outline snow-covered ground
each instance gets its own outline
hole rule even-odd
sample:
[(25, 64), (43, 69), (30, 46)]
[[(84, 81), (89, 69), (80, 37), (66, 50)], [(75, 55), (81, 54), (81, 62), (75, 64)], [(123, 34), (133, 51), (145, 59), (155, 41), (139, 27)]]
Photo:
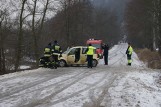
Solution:
[(120, 44), (115, 46), (110, 50), (109, 55), (109, 66), (104, 65), (103, 60), (100, 60), (99, 65), (95, 68), (90, 69), (85, 67), (67, 67), (55, 69), (49, 69), (41, 68), (34, 70), (19, 72), (14, 73), (0, 76), (0, 107), (161, 107), (161, 86), (157, 81), (159, 78), (161, 71), (149, 69), (140, 61), (135, 53), (132, 54), (133, 62), (131, 67), (127, 66), (127, 64), (125, 52), (128, 44)]

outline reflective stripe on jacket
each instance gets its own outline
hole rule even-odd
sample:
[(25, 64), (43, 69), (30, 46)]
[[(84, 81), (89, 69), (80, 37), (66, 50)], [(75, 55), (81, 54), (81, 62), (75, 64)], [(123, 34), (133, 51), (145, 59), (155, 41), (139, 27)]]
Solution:
[(51, 49), (47, 47), (44, 49), (44, 56), (50, 57), (51, 55)]
[(131, 55), (132, 55), (133, 49), (130, 45), (128, 49), (128, 54)]
[(52, 52), (54, 54), (62, 53), (61, 47), (60, 46), (56, 44), (57, 45), (53, 45)]
[(93, 46), (89, 46), (88, 48), (87, 55), (93, 55), (94, 53), (94, 49), (95, 49)]

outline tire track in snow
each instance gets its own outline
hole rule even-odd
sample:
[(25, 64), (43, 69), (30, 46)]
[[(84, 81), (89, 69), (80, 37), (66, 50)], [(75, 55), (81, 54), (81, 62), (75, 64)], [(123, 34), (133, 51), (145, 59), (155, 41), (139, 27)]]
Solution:
[[(101, 104), (105, 98), (106, 95), (107, 97), (108, 91), (109, 89), (114, 82), (115, 82), (116, 78), (118, 78), (118, 76), (122, 75), (122, 79), (123, 77), (123, 75), (118, 72), (118, 71), (120, 71), (120, 68), (118, 68), (118, 70), (115, 70), (116, 68), (115, 69), (112, 67), (110, 67), (113, 73), (115, 73), (115, 75), (113, 74), (114, 75), (113, 78), (109, 79), (111, 81), (106, 82), (102, 87), (104, 87), (102, 90), (102, 92), (98, 97), (97, 99), (94, 95), (94, 90), (95, 90), (100, 87), (96, 87), (96, 88), (91, 90), (90, 93), (90, 97), (92, 102), (91, 102), (84, 104), (84, 106), (83, 107), (85, 106), (86, 107), (86, 106), (91, 107), (100, 107), (101, 105)], [(119, 52), (119, 54), (123, 54), (121, 57), (111, 64), (109, 65), (112, 66), (114, 65), (118, 62), (122, 63), (123, 57), (124, 59), (125, 54), (122, 53), (122, 51), (124, 48), (121, 44), (121, 47), (117, 49), (119, 51), (113, 51), (116, 52), (116, 54), (110, 57), (113, 57), (118, 55)], [(117, 71), (117, 74), (116, 72), (116, 71)]]
[[(102, 89), (104, 89), (102, 93), (99, 97), (99, 98), (93, 101), (97, 101), (97, 102), (97, 105), (99, 101), (101, 105), (102, 100), (103, 100), (105, 95), (107, 92), (107, 91), (111, 86), (111, 85), (117, 77), (118, 76), (113, 74), (115, 73), (108, 72), (107, 71), (105, 75), (104, 73), (104, 76), (96, 82), (87, 87), (86, 88), (71, 94), (62, 98), (47, 105), (47, 106), (51, 106), (65, 101), (71, 98), (76, 96), (81, 93), (85, 91), (91, 90), (91, 88), (95, 88), (94, 89), (99, 87), (106, 87)], [(98, 86), (97, 85), (105, 80), (107, 80), (107, 76), (108, 77), (108, 80), (111, 80), (106, 82), (101, 86), (96, 87)], [(106, 68), (105, 67), (104, 71), (108, 70)], [(96, 104), (96, 103), (93, 105), (95, 106), (90, 106), (92, 107), (96, 106), (97, 107), (95, 104)], [(111, 70), (114, 68), (109, 68), (109, 70)], [(41, 107), (41, 105), (39, 105), (40, 107)], [(42, 106), (43, 107), (45, 105)]]
[[(108, 95), (108, 100), (109, 98), (108, 103), (106, 100), (106, 104), (108, 104), (109, 107), (110, 105), (111, 100), (109, 95), (110, 93), (108, 91), (110, 87), (111, 89), (112, 84), (116, 81), (114, 80), (117, 80), (118, 77), (120, 81), (126, 74), (126, 73), (131, 71), (131, 72), (135, 70), (135, 68), (125, 67), (127, 66), (121, 66), (121, 68), (119, 67), (113, 67), (112, 69), (112, 67), (110, 68), (114, 71), (111, 72), (115, 73), (113, 75), (115, 76), (111, 79), (110, 80), (109, 78), (110, 82), (106, 83), (102, 86), (104, 86), (104, 88), (102, 88), (102, 92), (101, 93), (98, 97), (97, 99), (94, 95), (94, 90), (98, 89), (96, 88), (92, 90), (91, 91), (91, 101), (93, 101), (86, 104), (89, 105), (84, 107), (104, 107), (105, 105), (101, 103), (103, 103), (103, 102), (107, 97)], [(121, 60), (125, 57), (124, 56), (119, 59), (121, 63), (123, 61)], [(125, 72), (119, 72), (121, 71), (127, 71)], [(113, 64), (115, 64), (114, 62)]]
[[(121, 45), (118, 45), (122, 47), (118, 48), (116, 52), (117, 52), (115, 56), (118, 56), (116, 55), (121, 54), (121, 51), (125, 48)], [(117, 57), (117, 60), (111, 64), (109, 65), (112, 66), (114, 65), (121, 60), (124, 56), (122, 56), (118, 59)], [(112, 58), (111, 56), (109, 59)], [(113, 57), (114, 57), (114, 56), (113, 55)]]
[[(42, 79), (44, 80), (39, 80), (33, 83), (34, 82), (24, 85), (26, 86), (23, 85), (22, 87), (18, 87), (11, 89), (13, 91), (10, 91), (10, 90), (4, 93), (0, 93), (1, 98), (11, 95), (12, 95), (19, 92), (32, 87), (39, 84), (43, 83), (50, 80), (54, 78), (56, 76), (51, 76), (53, 77)], [(17, 76), (12, 76), (14, 77), (7, 78), (0, 80), (0, 82), (4, 82), (5, 81), (6, 82), (8, 80), (15, 79), (19, 77), (25, 77), (27, 74), (27, 76), (31, 76), (32, 72), (28, 72), (30, 73), (21, 74)], [(118, 47), (112, 52), (117, 52), (120, 47), (120, 45), (118, 45)], [(43, 75), (46, 74), (46, 70), (45, 72), (40, 72), (39, 75)], [(34, 72), (33, 76), (34, 74), (38, 75), (38, 72)], [(121, 46), (122, 48), (122, 45)]]
[[(96, 99), (93, 95), (95, 94), (92, 94), (91, 98), (93, 99), (93, 103), (94, 105), (92, 106), (98, 106), (99, 107), (103, 100), (105, 96), (108, 92), (107, 93), (108, 90), (114, 82), (118, 76), (119, 75), (115, 75), (110, 82), (111, 83), (105, 83), (104, 87), (105, 86), (105, 88), (104, 89), (98, 98)], [(118, 46), (121, 46), (115, 49), (117, 50), (111, 53), (116, 53), (114, 55), (109, 57), (110, 58), (111, 58), (118, 55), (118, 53), (123, 54), (121, 57), (111, 64), (109, 65), (112, 66), (114, 65), (118, 62), (122, 62), (122, 60), (124, 57), (124, 54), (122, 52), (123, 49), (125, 48), (121, 45)], [(113, 69), (113, 67), (109, 67), (112, 69)], [(107, 85), (106, 87), (105, 84), (106, 85)]]
[(112, 51), (109, 52), (109, 60), (114, 57), (117, 56), (117, 52), (121, 51), (119, 50), (123, 48), (123, 46), (122, 45), (118, 45), (116, 49)]
[[(139, 71), (143, 69), (138, 70), (140, 69), (129, 67), (130, 66), (125, 67), (127, 66), (123, 67), (120, 68), (120, 70), (123, 71), (125, 72), (117, 72), (118, 76), (118, 79), (116, 78), (117, 81), (114, 81), (113, 84), (115, 82), (115, 85), (112, 87), (119, 86), (119, 81), (117, 80), (121, 80), (125, 78), (126, 77), (126, 73), (127, 75), (129, 71), (130, 72)], [(108, 107), (112, 104), (109, 102), (112, 102), (112, 99), (110, 97), (110, 93), (107, 92), (106, 95), (102, 101), (102, 103), (103, 103), (103, 100), (104, 102), (104, 104), (103, 104), (100, 103), (101, 104), (97, 107), (101, 107), (99, 106), (104, 107)], [(129, 104), (131, 103), (129, 102), (127, 103), (129, 103), (128, 106), (133, 106)], [(147, 86), (147, 87), (145, 86), (146, 88), (150, 88)], [(139, 82), (140, 81), (136, 82), (139, 83)], [(140, 84), (143, 85), (144, 86), (144, 84)], [(104, 99), (105, 99), (106, 99), (105, 102)], [(123, 97), (122, 99), (124, 99)], [(122, 68), (122, 70), (121, 69)]]
[[(69, 86), (66, 86), (59, 91), (60, 94), (64, 89), (65, 91), (65, 88), (67, 88), (74, 84), (78, 82), (77, 81), (76, 79), (75, 83), (72, 82), (70, 86), (70, 83)], [(121, 49), (122, 46), (119, 47), (121, 48), (116, 48), (114, 52), (113, 50), (114, 53), (118, 53), (119, 49)], [(48, 98), (46, 98), (47, 101), (49, 97), (50, 99), (50, 95)], [(87, 72), (90, 72), (88, 68)], [(47, 88), (49, 87), (46, 87), (43, 89)], [(115, 64), (114, 62), (112, 65)], [(78, 78), (79, 79), (81, 80), (82, 79)], [(41, 88), (40, 90), (42, 91)], [(100, 72), (99, 70), (98, 72)], [(35, 85), (37, 85), (36, 83)], [(30, 86), (29, 88), (31, 88)], [(21, 89), (20, 91), (22, 91)], [(43, 99), (42, 101), (44, 101)], [(117, 54), (116, 55), (117, 57)], [(61, 72), (61, 71), (60, 70), (60, 72)], [(92, 74), (91, 73), (91, 75), (92, 75)], [(86, 76), (86, 75), (85, 74), (85, 76)], [(53, 79), (53, 78), (52, 77), (52, 79)], [(78, 81), (79, 81), (80, 80), (78, 80)], [(44, 80), (44, 82), (45, 82), (45, 81)], [(40, 84), (41, 84), (41, 83), (40, 82)], [(73, 84), (72, 85), (72, 83), (73, 83)], [(30, 93), (30, 92), (29, 91), (29, 93)], [(14, 93), (13, 92), (13, 94), (14, 94)], [(57, 92), (57, 94), (58, 94), (58, 93)], [(52, 96), (51, 95), (51, 97), (52, 97)], [(41, 101), (41, 100), (40, 99), (40, 101)], [(36, 103), (35, 102), (35, 104), (36, 104)]]
[[(88, 89), (93, 87), (91, 86), (92, 87), (88, 87), (83, 90), (77, 91), (79, 92), (73, 93), (73, 94), (63, 98), (52, 103), (51, 105), (55, 105), (56, 104), (64, 101), (72, 97), (73, 97), (82, 92), (85, 91), (90, 90)], [(100, 100), (99, 98), (100, 104), (103, 99), (103, 95), (105, 92), (105, 91), (109, 89), (111, 85), (117, 77), (118, 76), (114, 76), (110, 82), (111, 83), (107, 83), (108, 85), (103, 92), (104, 93), (100, 95)], [(30, 106), (35, 106), (39, 105), (38, 102), (45, 102), (45, 100), (47, 100), (51, 98), (53, 96), (48, 97), (50, 98), (44, 99), (41, 101), (37, 101), (37, 104), (35, 103), (36, 104), (32, 103), (28, 105), (25, 105), (25, 107)], [(74, 84), (76, 83), (72, 83), (70, 86), (62, 88), (64, 89), (60, 91), (56, 94), (58, 94), (62, 92), (62, 91)], [(102, 80), (101, 78), (101, 81), (97, 82), (97, 84), (98, 84), (103, 81), (103, 79), (104, 79), (105, 79), (106, 75), (105, 78), (104, 76)], [(121, 60), (122, 57), (117, 60), (117, 61)], [(103, 71), (106, 71), (108, 69), (103, 69)], [(114, 69), (111, 67), (109, 67), (109, 69)], [(117, 62), (115, 62), (111, 65), (113, 65)], [(84, 76), (82, 79), (85, 78)], [(95, 82), (93, 85), (96, 84)], [(99, 72), (101, 71), (96, 71)], [(91, 75), (94, 73), (90, 74)]]
[[(47, 105), (50, 106), (51, 106), (65, 101), (71, 98), (76, 96), (81, 93), (89, 90), (94, 87), (96, 87), (96, 85), (97, 85), (107, 78), (108, 75), (112, 75), (108, 73), (106, 73), (103, 77), (96, 82), (90, 85), (83, 89), (73, 93), (72, 94), (60, 99), (49, 104)], [(41, 106), (41, 105), (40, 104), (40, 106)]]
[[(18, 93), (21, 91), (23, 91), (30, 88), (35, 86), (46, 82), (53, 79), (58, 78), (58, 76), (58, 75), (54, 75), (53, 76), (40, 80), (33, 82), (32, 82), (28, 84), (26, 84), (20, 87), (16, 87), (11, 89), (12, 90), (7, 91), (4, 93), (0, 93), (0, 101), (4, 99), (6, 99), (12, 97), (13, 94)], [(83, 71), (82, 69), (79, 73), (71, 77), (70, 77), (67, 79), (65, 80), (71, 79), (69, 78), (73, 78), (78, 75), (82, 74), (82, 70)], [(59, 75), (60, 76), (64, 76), (63, 75)], [(60, 70), (59, 72), (61, 72)], [(65, 75), (67, 74), (63, 74)], [(63, 81), (65, 81), (64, 79)], [(29, 93), (28, 91), (27, 93)], [(26, 94), (25, 92), (24, 94)]]
[(94, 90), (98, 89), (99, 87), (93, 88), (95, 89), (90, 90), (90, 96), (91, 102), (89, 102), (85, 104), (84, 105), (83, 107), (87, 105), (86, 104), (89, 106), (87, 107), (102, 107), (101, 104), (103, 101), (105, 97), (106, 95), (107, 97), (108, 91), (109, 89), (114, 82), (118, 76), (118, 74), (116, 75), (117, 74), (114, 75), (113, 73), (113, 77), (112, 77), (108, 80), (111, 80), (106, 82), (101, 86), (102, 88), (103, 86), (102, 91), (98, 97), (97, 99), (94, 95), (96, 94), (94, 94)]
[[(6, 81), (13, 80), (13, 79), (19, 78), (19, 77), (26, 77), (26, 76), (31, 76), (31, 74), (36, 74), (37, 75), (39, 74), (40, 75), (46, 74), (46, 72), (49, 72), (49, 69), (46, 69), (46, 70), (44, 69), (44, 71), (38, 71), (42, 69), (36, 69), (36, 70), (32, 70), (32, 72), (29, 71), (29, 72), (26, 71), (24, 72), (24, 71), (21, 71), (21, 72), (10, 73), (10, 74), (2, 75), (2, 78), (0, 79), (0, 82), (6, 82)], [(6, 77), (6, 75), (8, 76)], [(46, 71), (44, 72), (44, 71)], [(51, 70), (50, 71), (51, 71)]]
[[(37, 99), (37, 100), (25, 105), (19, 106), (21, 107), (25, 107), (36, 106), (42, 103), (43, 102), (44, 102), (55, 96), (63, 91), (76, 83), (85, 78), (96, 73), (103, 72), (106, 70), (104, 69), (98, 71), (98, 70), (93, 71), (95, 70), (93, 69), (88, 70), (90, 69), (87, 70), (89, 71), (86, 71), (85, 75), (80, 75), (82, 76), (77, 77), (72, 81), (66, 85), (64, 86), (62, 86), (62, 88), (57, 90), (57, 91), (52, 93), (48, 96), (44, 97), (46, 98), (41, 99)], [(59, 87), (62, 85), (60, 84), (56, 85)], [(90, 72), (91, 71), (93, 72)]]
[[(1, 93), (0, 95), (2, 99), (0, 100), (6, 99), (10, 97), (15, 97), (19, 95), (14, 96), (13, 94), (14, 94), (27, 89), (39, 84), (43, 83), (50, 80), (54, 78), (56, 76), (51, 76), (53, 77), (42, 79), (44, 80), (39, 80), (33, 83), (34, 82), (25, 85), (24, 87), (24, 85), (21, 87), (17, 87), (12, 89), (12, 91), (8, 91), (4, 93)], [(0, 80), (0, 82), (3, 82), (8, 80), (13, 79), (24, 76), (25, 78), (26, 75), (30, 75), (29, 76), (33, 73), (27, 73), (25, 74), (20, 74), (20, 75), (7, 78)], [(119, 44), (118, 48), (117, 48), (113, 51), (112, 50), (112, 54), (114, 52), (117, 52), (120, 46)], [(40, 75), (45, 74), (43, 71), (41, 74), (40, 72)], [(26, 93), (30, 93), (32, 92), (28, 92)], [(37, 71), (36, 74), (37, 76)], [(40, 88), (39, 90), (41, 90)]]

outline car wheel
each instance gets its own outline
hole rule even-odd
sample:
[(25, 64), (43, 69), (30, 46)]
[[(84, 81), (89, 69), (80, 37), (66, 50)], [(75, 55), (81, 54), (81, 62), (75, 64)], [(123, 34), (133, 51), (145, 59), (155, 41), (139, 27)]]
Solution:
[(96, 67), (98, 63), (98, 61), (94, 59), (92, 62), (94, 68), (95, 67)]
[(59, 61), (59, 66), (62, 67), (63, 67), (67, 66), (66, 61), (62, 60)]

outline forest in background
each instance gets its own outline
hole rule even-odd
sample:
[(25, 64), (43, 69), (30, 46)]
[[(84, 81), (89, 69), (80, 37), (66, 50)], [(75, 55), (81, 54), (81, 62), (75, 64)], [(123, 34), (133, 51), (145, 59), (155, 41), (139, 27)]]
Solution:
[[(85, 45), (86, 41), (90, 38), (101, 39), (106, 43), (107, 43), (111, 46), (118, 43), (118, 41), (131, 42), (134, 47), (139, 48), (148, 48), (155, 51), (159, 47), (161, 52), (161, 8), (161, 0), (117, 0), (117, 2), (113, 0), (59, 0), (58, 2), (60, 7), (58, 8), (49, 5), (55, 0), (19, 0), (20, 4), (19, 8), (14, 11), (18, 11), (18, 15), (16, 16), (16, 20), (13, 20), (8, 16), (12, 13), (6, 8), (0, 9), (0, 74), (3, 74), (13, 72), (20, 70), (20, 65), (28, 65), (32, 68), (37, 68), (38, 66), (39, 59), (43, 54), (44, 47), (50, 42), (57, 40), (65, 52), (67, 47), (75, 46), (80, 45)], [(43, 1), (42, 4), (43, 4), (42, 9), (39, 9), (38, 1)], [(52, 18), (47, 18), (47, 13), (50, 13), (54, 14)], [(30, 21), (28, 21), (28, 17), (30, 17)], [(55, 11), (56, 14), (51, 12)]]
[(138, 48), (146, 48), (150, 49), (154, 51), (158, 48), (160, 53), (161, 53), (161, 0), (131, 0), (127, 5), (125, 11), (125, 22), (126, 34), (128, 38), (129, 42), (130, 40), (134, 46)]

